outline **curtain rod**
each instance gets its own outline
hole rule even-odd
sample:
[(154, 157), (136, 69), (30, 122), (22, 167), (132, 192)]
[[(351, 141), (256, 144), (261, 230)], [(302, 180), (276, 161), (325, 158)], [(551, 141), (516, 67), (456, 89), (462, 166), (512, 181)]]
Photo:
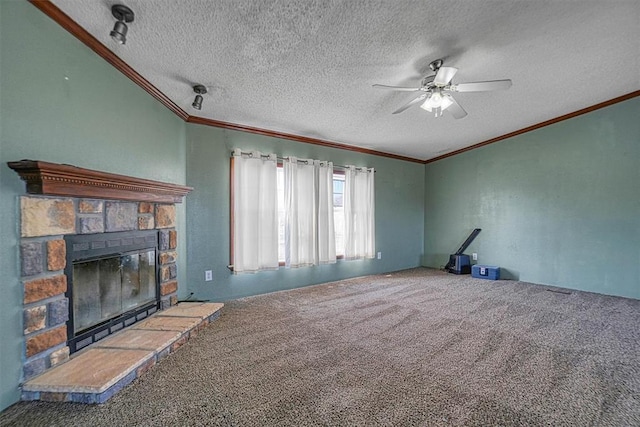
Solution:
[[(335, 168), (348, 169), (348, 166), (334, 164), (333, 167)], [(253, 153), (251, 152), (245, 152), (241, 151), (240, 154), (243, 155), (248, 155), (249, 157), (253, 157)], [(309, 164), (308, 160), (304, 159), (297, 159), (297, 162), (300, 163)], [(276, 156), (277, 161), (283, 161), (288, 159), (288, 157), (284, 157)], [(368, 168), (364, 167), (356, 167), (355, 169), (360, 171), (364, 170), (368, 170)], [(261, 154), (261, 158), (268, 158), (271, 157), (267, 154)], [(375, 168), (374, 170), (374, 174), (376, 172)]]

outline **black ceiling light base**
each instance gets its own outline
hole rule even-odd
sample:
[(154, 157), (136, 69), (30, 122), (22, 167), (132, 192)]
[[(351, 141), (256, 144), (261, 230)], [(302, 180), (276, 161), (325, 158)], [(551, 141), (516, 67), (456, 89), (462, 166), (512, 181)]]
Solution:
[(119, 21), (124, 21), (125, 23), (129, 23), (134, 21), (134, 12), (128, 7), (124, 5), (113, 5), (111, 9), (112, 11), (112, 15)]

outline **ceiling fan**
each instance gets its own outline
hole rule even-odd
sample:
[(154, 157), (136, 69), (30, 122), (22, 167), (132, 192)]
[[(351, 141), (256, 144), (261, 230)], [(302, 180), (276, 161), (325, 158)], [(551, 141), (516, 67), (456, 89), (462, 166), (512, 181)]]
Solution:
[(454, 67), (443, 67), (443, 60), (439, 59), (430, 63), (429, 66), (436, 74), (425, 77), (418, 88), (393, 86), (374, 84), (373, 88), (399, 91), (416, 92), (420, 92), (418, 96), (394, 111), (393, 114), (397, 114), (402, 112), (414, 105), (421, 104), (420, 107), (430, 112), (434, 112), (435, 117), (440, 117), (445, 110), (449, 111), (456, 120), (464, 117), (468, 114), (457, 102), (449, 92), (478, 92), (508, 89), (512, 84), (511, 79), (453, 84), (451, 81), (458, 69)]

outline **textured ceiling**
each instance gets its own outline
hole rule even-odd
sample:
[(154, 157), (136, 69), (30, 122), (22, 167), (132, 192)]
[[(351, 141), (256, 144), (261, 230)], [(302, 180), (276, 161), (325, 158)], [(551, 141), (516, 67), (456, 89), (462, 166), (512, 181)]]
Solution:
[[(426, 160), (575, 111), (640, 89), (640, 4), (637, 0), (529, 1), (499, 0), (495, 1), (457, 0), (442, 1), (304, 0), (288, 1), (222, 0), (125, 0), (135, 13), (135, 21), (130, 24), (126, 46), (117, 45), (108, 35), (115, 21), (109, 7), (117, 2), (106, 0), (54, 0), (52, 2), (192, 116), (326, 140)], [(372, 89), (373, 83), (419, 87), (421, 78), (430, 73), (429, 61), (444, 58), (445, 65), (460, 68), (453, 83), (510, 78), (514, 85), (507, 91), (454, 94), (469, 115), (458, 121), (446, 113), (438, 119), (416, 106), (396, 116), (390, 113), (416, 95)], [(201, 112), (191, 108), (193, 83), (201, 83), (209, 88)]]

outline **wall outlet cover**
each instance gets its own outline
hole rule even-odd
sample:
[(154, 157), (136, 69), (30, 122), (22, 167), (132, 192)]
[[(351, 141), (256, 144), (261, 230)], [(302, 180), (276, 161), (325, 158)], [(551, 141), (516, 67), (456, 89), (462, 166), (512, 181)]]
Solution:
[(205, 281), (212, 281), (212, 270), (206, 270), (205, 273)]

